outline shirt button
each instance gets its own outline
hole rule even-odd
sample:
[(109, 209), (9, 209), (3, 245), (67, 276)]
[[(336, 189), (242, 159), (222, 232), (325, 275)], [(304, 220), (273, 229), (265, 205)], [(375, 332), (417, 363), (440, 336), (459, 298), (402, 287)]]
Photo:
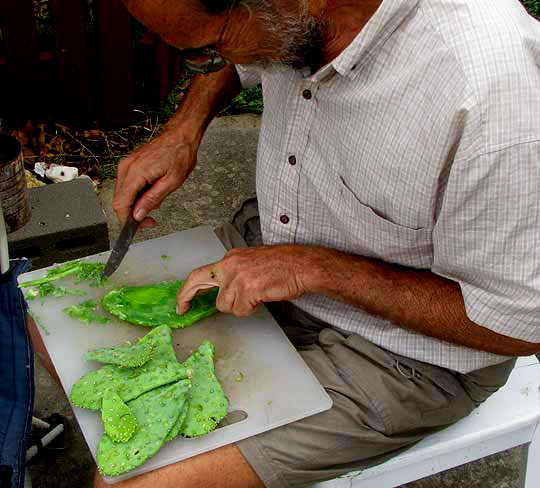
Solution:
[(312, 94), (311, 90), (307, 89), (305, 89), (302, 93), (303, 98), (307, 99), (305, 100), (310, 100), (312, 98)]
[(288, 160), (289, 164), (294, 166), (295, 164), (296, 166), (296, 157), (294, 155), (290, 155), (292, 156), (289, 156)]
[(280, 218), (281, 223), (286, 225), (287, 224), (288, 224), (290, 220), (288, 216), (286, 215), (281, 215)]

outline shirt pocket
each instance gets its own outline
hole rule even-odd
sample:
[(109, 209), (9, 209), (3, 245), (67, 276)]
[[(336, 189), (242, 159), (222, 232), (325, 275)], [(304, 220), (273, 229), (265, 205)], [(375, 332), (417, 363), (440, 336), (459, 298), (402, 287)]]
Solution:
[(348, 244), (349, 249), (352, 253), (416, 268), (430, 268), (433, 256), (432, 229), (428, 228), (410, 228), (391, 221), (375, 212), (371, 207), (360, 201), (340, 176), (338, 184), (338, 195), (333, 204), (333, 212), (338, 226)]

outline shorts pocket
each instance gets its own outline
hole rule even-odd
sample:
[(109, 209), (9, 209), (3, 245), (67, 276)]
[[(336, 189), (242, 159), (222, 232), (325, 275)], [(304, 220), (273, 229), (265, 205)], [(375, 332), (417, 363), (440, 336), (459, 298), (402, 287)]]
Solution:
[[(404, 383), (403, 394), (410, 396), (411, 403), (415, 405), (418, 427), (424, 428), (443, 427), (453, 423), (469, 414), (475, 406), (459, 381), (451, 371), (435, 366), (391, 353), (395, 360), (394, 369), (403, 377)], [(400, 426), (396, 420), (393, 434), (411, 426), (403, 422)], [(392, 415), (397, 420), (399, 416)]]

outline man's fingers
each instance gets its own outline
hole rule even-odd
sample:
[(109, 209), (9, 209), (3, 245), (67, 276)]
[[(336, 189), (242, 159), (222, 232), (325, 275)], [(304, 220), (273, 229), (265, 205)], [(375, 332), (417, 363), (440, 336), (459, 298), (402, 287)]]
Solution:
[(155, 219), (151, 217), (147, 217), (139, 224), (140, 228), (144, 229), (151, 228), (155, 227), (157, 223)]
[(112, 204), (113, 209), (117, 215), (120, 222), (123, 223), (127, 218), (132, 210), (133, 203), (138, 193), (148, 182), (143, 178), (132, 179), (126, 178), (124, 180), (125, 184), (117, 183), (115, 190), (115, 195)]
[(148, 213), (155, 209), (159, 208), (162, 202), (169, 193), (176, 189), (175, 184), (170, 181), (166, 178), (161, 178), (153, 183), (151, 188), (145, 192), (135, 204), (133, 208), (134, 219), (140, 222), (144, 220)]
[(192, 271), (184, 284), (177, 294), (177, 314), (184, 314), (190, 307), (191, 301), (196, 294), (201, 291), (220, 286), (220, 279), (217, 271), (218, 267), (217, 264), (213, 264)]

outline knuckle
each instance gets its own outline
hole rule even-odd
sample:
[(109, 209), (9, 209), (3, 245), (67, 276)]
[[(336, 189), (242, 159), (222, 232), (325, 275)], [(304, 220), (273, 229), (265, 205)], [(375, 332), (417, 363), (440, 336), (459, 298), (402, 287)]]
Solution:
[(118, 213), (119, 212), (123, 211), (125, 208), (125, 206), (122, 201), (116, 198), (112, 201), (112, 207), (114, 211)]

